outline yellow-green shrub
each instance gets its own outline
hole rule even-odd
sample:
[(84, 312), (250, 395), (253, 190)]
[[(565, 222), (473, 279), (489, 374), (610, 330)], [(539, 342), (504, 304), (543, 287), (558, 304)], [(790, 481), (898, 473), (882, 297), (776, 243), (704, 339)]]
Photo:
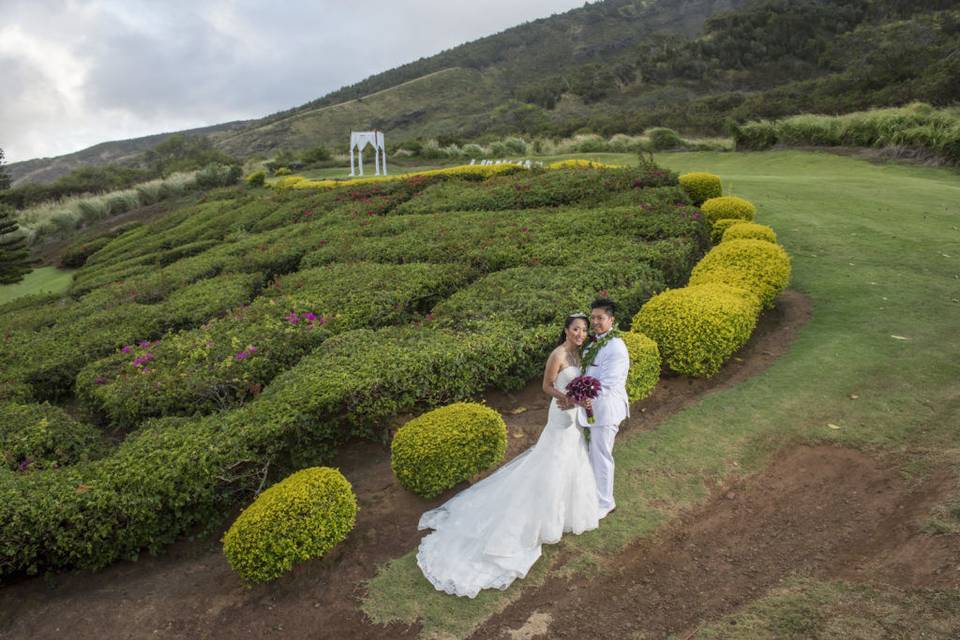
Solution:
[(337, 544), (344, 540), (355, 524), (357, 504), (351, 485), (338, 470), (325, 467), (313, 467), (296, 472), (263, 492), (248, 508), (243, 511), (223, 537), (223, 549), (232, 568), (248, 583), (265, 582), (275, 579), (303, 560), (321, 557)]
[(246, 176), (244, 180), (247, 185), (251, 187), (263, 187), (266, 180), (266, 173), (262, 170), (258, 170)]
[(724, 361), (746, 343), (755, 327), (759, 311), (757, 299), (744, 290), (721, 284), (706, 284), (665, 291), (650, 299), (633, 318), (633, 329), (649, 336), (657, 343), (664, 361), (672, 371), (685, 375), (699, 377), (709, 377), (717, 373)]
[(775, 232), (770, 226), (753, 223), (741, 222), (738, 221), (728, 226), (721, 236), (723, 242), (739, 239), (754, 239), (761, 240), (776, 244), (778, 239)]
[(694, 172), (679, 176), (678, 180), (680, 185), (687, 193), (695, 205), (699, 206), (708, 199), (722, 197), (722, 187), (720, 177), (714, 174), (703, 172)]
[(714, 245), (718, 244), (722, 241), (725, 231), (730, 227), (736, 224), (743, 224), (745, 221), (735, 218), (724, 218), (713, 223), (711, 230), (711, 240)]
[(771, 243), (764, 240), (744, 239), (725, 241), (715, 247), (703, 257), (693, 270), (689, 282), (689, 286), (712, 283), (720, 283), (745, 289), (756, 295), (764, 308), (771, 308), (776, 297), (789, 283), (791, 271), (790, 257), (781, 245)]
[(502, 461), (506, 447), (506, 426), (500, 415), (488, 407), (474, 403), (455, 403), (426, 413), (408, 422), (398, 430), (393, 440), (391, 451), (391, 464), (394, 474), (403, 486), (422, 496), (430, 498), (466, 479)]
[(623, 165), (608, 164), (584, 159), (569, 159), (550, 163), (546, 168), (551, 170), (570, 169), (578, 169), (593, 168), (600, 169), (623, 168)]
[(756, 214), (756, 208), (750, 201), (736, 196), (721, 196), (706, 200), (701, 206), (701, 208), (709, 222), (714, 223), (718, 220), (733, 218), (752, 222)]
[(622, 333), (622, 338), (626, 345), (630, 359), (630, 367), (626, 384), (626, 388), (630, 402), (635, 402), (648, 396), (653, 390), (659, 380), (661, 369), (661, 359), (659, 350), (655, 341), (641, 333), (630, 331)]
[(275, 176), (287, 176), (292, 175), (292, 171), (287, 167), (281, 167), (275, 170)]
[(275, 181), (272, 186), (279, 189), (291, 188), (298, 189), (327, 189), (345, 186), (354, 187), (365, 185), (398, 181), (417, 177), (446, 176), (480, 180), (495, 176), (514, 174), (526, 170), (523, 166), (505, 163), (493, 165), (461, 165), (444, 168), (396, 175), (363, 177), (346, 180), (335, 180), (331, 179), (315, 180), (308, 179), (301, 176), (288, 176)]

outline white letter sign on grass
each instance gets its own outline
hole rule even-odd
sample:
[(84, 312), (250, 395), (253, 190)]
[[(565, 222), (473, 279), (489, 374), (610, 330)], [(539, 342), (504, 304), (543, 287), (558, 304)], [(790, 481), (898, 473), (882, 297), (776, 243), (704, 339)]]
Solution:
[(369, 132), (351, 132), (350, 154), (351, 168), (350, 176), (358, 175), (354, 167), (354, 150), (357, 150), (359, 158), (359, 175), (363, 177), (363, 160), (362, 156), (363, 150), (368, 144), (373, 146), (375, 151), (375, 167), (376, 171), (375, 175), (381, 175), (381, 161), (382, 163), (382, 175), (387, 175), (386, 157), (386, 153), (383, 133), (379, 131), (373, 131)]

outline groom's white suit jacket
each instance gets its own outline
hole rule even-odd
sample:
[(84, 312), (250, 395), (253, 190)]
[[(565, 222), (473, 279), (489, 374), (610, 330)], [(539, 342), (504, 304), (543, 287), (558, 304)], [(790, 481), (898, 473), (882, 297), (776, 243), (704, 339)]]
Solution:
[(585, 375), (598, 379), (601, 384), (601, 391), (592, 403), (595, 421), (593, 425), (588, 424), (585, 408), (578, 409), (578, 422), (581, 426), (616, 426), (629, 416), (629, 402), (625, 386), (628, 375), (630, 363), (629, 355), (624, 341), (620, 338), (613, 338), (600, 350), (592, 364), (587, 368)]

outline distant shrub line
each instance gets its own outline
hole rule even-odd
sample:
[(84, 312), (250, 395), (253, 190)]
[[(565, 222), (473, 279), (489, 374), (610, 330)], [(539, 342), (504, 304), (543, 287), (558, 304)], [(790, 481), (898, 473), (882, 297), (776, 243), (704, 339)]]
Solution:
[(844, 146), (881, 149), (896, 148), (925, 152), (953, 164), (960, 164), (960, 110), (954, 108), (936, 109), (920, 102), (903, 108), (880, 109), (837, 116), (804, 114), (777, 120), (764, 120), (748, 122), (733, 129), (737, 149), (756, 150), (768, 149), (776, 145), (797, 146)]

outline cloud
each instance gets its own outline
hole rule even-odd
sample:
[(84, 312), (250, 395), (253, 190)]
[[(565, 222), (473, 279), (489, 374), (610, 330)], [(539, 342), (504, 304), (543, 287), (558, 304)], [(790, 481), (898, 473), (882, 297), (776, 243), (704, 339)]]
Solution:
[(67, 153), (100, 142), (258, 117), (302, 104), (365, 77), (524, 22), (582, 5), (579, 0), (486, 0), (482, 3), (427, 0), (388, 1), (370, 0), (364, 3), (301, 1), (274, 5), (255, 1), (201, 0), (156, 3), (144, 1), (6, 0), (5, 23), (0, 28), (0, 66), (5, 96), (0, 102), (0, 144), (10, 161)]

